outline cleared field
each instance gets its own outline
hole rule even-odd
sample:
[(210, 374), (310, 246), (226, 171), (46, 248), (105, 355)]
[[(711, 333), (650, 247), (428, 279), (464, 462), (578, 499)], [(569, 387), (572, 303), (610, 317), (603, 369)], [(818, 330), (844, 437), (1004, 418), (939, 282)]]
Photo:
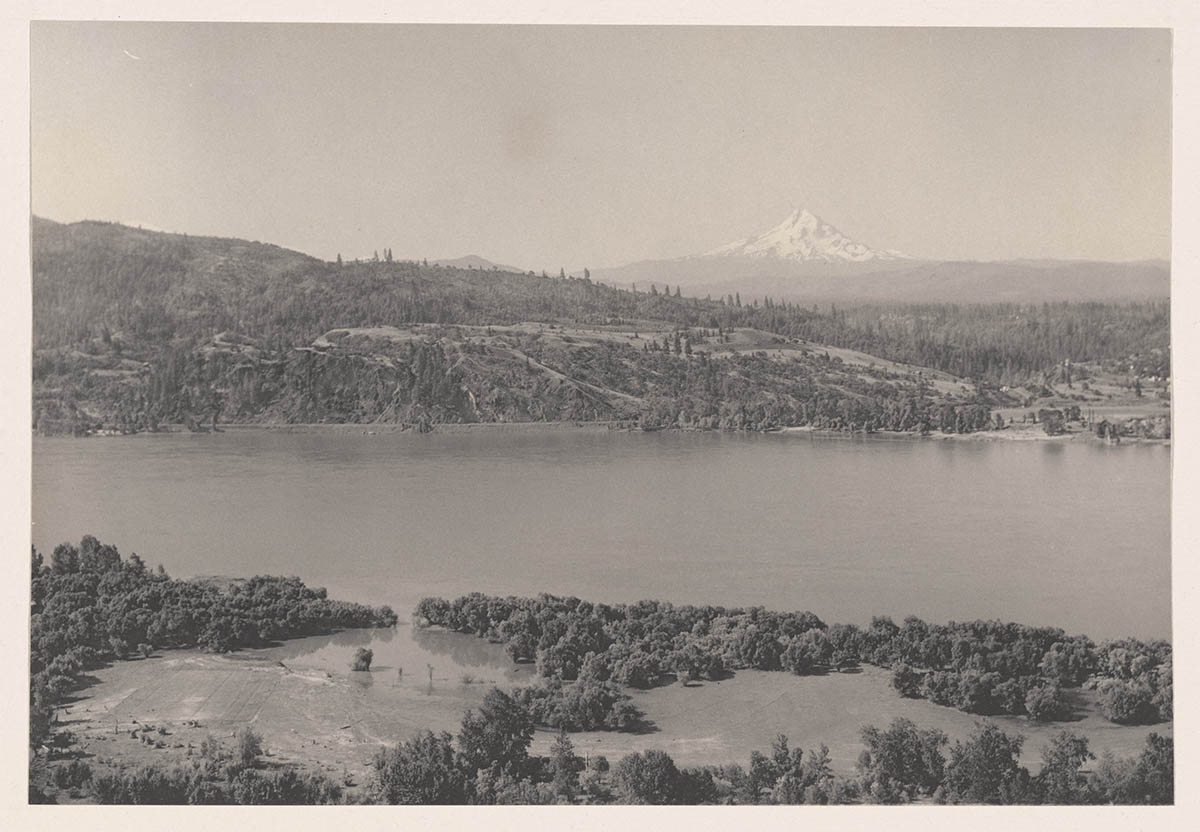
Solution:
[(114, 708), (113, 713), (116, 718), (154, 715), (161, 720), (179, 721), (197, 719), (212, 723), (246, 723), (254, 720), (279, 681), (278, 675), (264, 669), (234, 669), (230, 670), (182, 668), (169, 670), (159, 675), (161, 680), (136, 690)]
[[(458, 634), (425, 632), (416, 640), (405, 627), (386, 638), (349, 634), (342, 638), (302, 641), (226, 657), (180, 650), (147, 660), (122, 662), (96, 672), (96, 682), (62, 713), (63, 720), (81, 739), (84, 749), (115, 764), (135, 764), (195, 753), (206, 734), (232, 746), (235, 731), (248, 724), (261, 734), (271, 759), (296, 762), (359, 785), (367, 781), (372, 757), (381, 744), (404, 740), (423, 728), (456, 732), (465, 709), (476, 707), (492, 684), (509, 685), (529, 680), (528, 670), (504, 666), (496, 646)], [(951, 739), (967, 737), (978, 718), (923, 701), (902, 699), (891, 689), (888, 671), (868, 667), (859, 672), (802, 677), (780, 672), (742, 671), (727, 680), (630, 692), (654, 727), (643, 734), (596, 732), (572, 734), (578, 754), (605, 754), (611, 762), (632, 751), (656, 748), (669, 752), (680, 765), (747, 763), (751, 750), (766, 750), (777, 733), (787, 734), (793, 747), (808, 749), (827, 744), (836, 770), (851, 774), (861, 747), (859, 731), (867, 723), (882, 727), (898, 716), (944, 731)], [(1026, 736), (1022, 762), (1036, 772), (1042, 749), (1053, 735), (1064, 728), (1087, 736), (1095, 754), (1136, 755), (1150, 730), (1171, 735), (1172, 725), (1125, 727), (1106, 722), (1096, 713), (1091, 693), (1078, 693), (1075, 721), (1041, 725), (1016, 716), (996, 718), (1005, 731)], [(346, 671), (356, 644), (370, 644), (377, 658), (370, 674)], [(555, 732), (537, 731), (532, 748), (547, 754)]]
[[(402, 343), (435, 337), (441, 332), (450, 330), (477, 343), (504, 347), (503, 338), (535, 335), (548, 344), (585, 346), (606, 343), (620, 343), (640, 350), (651, 339), (672, 331), (671, 325), (650, 321), (627, 321), (620, 325), (585, 327), (534, 322), (488, 326), (415, 324), (400, 326), (359, 327), (332, 330), (313, 341), (313, 348), (328, 349), (345, 339), (360, 337)], [(787, 361), (801, 354), (826, 353), (850, 366), (875, 369), (903, 376), (915, 375), (918, 371), (923, 372), (926, 380), (936, 392), (963, 394), (969, 392), (970, 385), (948, 373), (892, 361), (855, 350), (786, 338), (764, 331), (744, 327), (726, 331), (724, 341), (704, 340), (694, 346), (718, 358), (738, 354), (760, 352), (777, 361)]]
[[(248, 725), (263, 736), (267, 754), (276, 761), (292, 761), (360, 785), (365, 782), (373, 755), (381, 745), (406, 739), (421, 729), (456, 731), (465, 710), (478, 705), (491, 684), (508, 685), (528, 675), (528, 671), (498, 666), (499, 649), (476, 640), (445, 633), (425, 633), (419, 641), (405, 628), (401, 639), (392, 631), (352, 631), (329, 637), (295, 640), (274, 648), (217, 656), (193, 650), (169, 651), (149, 659), (118, 662), (92, 673), (96, 681), (60, 712), (61, 722), (80, 737), (82, 749), (114, 765), (135, 765), (195, 754), (207, 734), (232, 747), (237, 730)], [(376, 661), (370, 673), (352, 673), (348, 669), (355, 648), (370, 643)]]
[[(861, 750), (860, 729), (869, 723), (881, 728), (900, 716), (922, 727), (939, 728), (952, 739), (968, 737), (979, 717), (920, 700), (903, 699), (891, 688), (889, 671), (866, 666), (861, 672), (799, 677), (783, 672), (740, 671), (731, 679), (687, 686), (672, 685), (637, 693), (632, 698), (658, 729), (650, 734), (634, 735), (597, 732), (572, 735), (578, 753), (603, 754), (612, 760), (632, 751), (653, 748), (664, 750), (682, 765), (736, 762), (746, 765), (752, 750), (767, 752), (777, 733), (787, 734), (792, 746), (807, 749), (828, 745), (835, 769), (850, 774)], [(1026, 737), (1021, 762), (1035, 772), (1041, 767), (1041, 751), (1053, 735), (1064, 729), (1086, 736), (1097, 757), (1106, 749), (1119, 756), (1138, 754), (1150, 730), (1170, 736), (1173, 727), (1168, 723), (1152, 726), (1120, 726), (1107, 722), (1095, 710), (1091, 693), (1081, 692), (1076, 699), (1076, 720), (1043, 725), (1021, 717), (994, 717), (1006, 732)], [(553, 736), (548, 733), (535, 739), (534, 747), (547, 754)]]

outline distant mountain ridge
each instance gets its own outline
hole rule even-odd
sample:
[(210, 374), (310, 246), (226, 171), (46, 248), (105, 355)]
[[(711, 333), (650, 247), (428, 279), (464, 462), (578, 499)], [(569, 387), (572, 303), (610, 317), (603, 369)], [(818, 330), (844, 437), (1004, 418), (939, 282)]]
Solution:
[[(590, 269), (591, 279), (621, 288), (649, 289), (651, 285), (682, 287), (687, 295), (721, 297), (740, 294), (748, 298), (769, 297), (803, 303), (939, 302), (954, 303), (1035, 303), (1065, 301), (1114, 301), (1170, 297), (1171, 271), (1169, 262), (1158, 260), (1123, 262), (1029, 259), (990, 262), (919, 260), (890, 251), (870, 249), (875, 259), (852, 259), (865, 254), (849, 245), (859, 245), (835, 230), (822, 232), (820, 218), (802, 209), (768, 232), (697, 255), (664, 260), (647, 260), (616, 267)], [(310, 268), (321, 260), (265, 243), (157, 232), (119, 224), (91, 221), (64, 225), (35, 215), (31, 221), (34, 232), (51, 232), (80, 242), (98, 235), (106, 248), (116, 239), (208, 242), (210, 262), (200, 272), (218, 269), (218, 262), (232, 257), (243, 266), (257, 264), (271, 272)], [(524, 274), (525, 270), (470, 255), (461, 258), (430, 261), (443, 267)]]
[(523, 273), (525, 270), (512, 266), (496, 263), (478, 255), (472, 254), (461, 257), (450, 259), (440, 259), (432, 261), (432, 265), (440, 265), (454, 268), (490, 270), (494, 268), (503, 271), (519, 273)]
[(620, 287), (681, 286), (685, 295), (720, 297), (738, 293), (745, 297), (771, 297), (804, 303), (853, 302), (1035, 303), (1064, 301), (1113, 301), (1170, 297), (1170, 265), (1162, 260), (1119, 263), (1079, 261), (1028, 261), (972, 262), (900, 261), (861, 263), (797, 263), (775, 258), (720, 257), (640, 262), (611, 269), (593, 269), (593, 278)]
[(891, 249), (876, 249), (851, 238), (803, 207), (766, 232), (704, 252), (676, 258), (640, 261), (620, 266), (592, 270), (595, 278), (621, 287), (663, 285), (681, 287), (690, 294), (768, 296), (803, 302), (944, 302), (953, 303), (1101, 301), (1170, 297), (1170, 266), (1164, 261), (1111, 262), (1071, 260), (1019, 259), (992, 262), (952, 261), (913, 257)]

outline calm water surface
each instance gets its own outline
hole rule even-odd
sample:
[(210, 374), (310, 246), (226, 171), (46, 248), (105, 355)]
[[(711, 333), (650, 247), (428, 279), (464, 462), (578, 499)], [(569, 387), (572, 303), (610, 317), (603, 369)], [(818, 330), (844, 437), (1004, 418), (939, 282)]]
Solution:
[(1073, 443), (855, 440), (804, 435), (654, 434), (560, 430), (368, 435), (241, 430), (218, 434), (34, 440), (33, 542), (48, 555), (54, 544), (90, 533), (178, 576), (288, 574), (328, 588), (332, 597), (393, 605), (404, 617), (422, 595), (559, 593), (612, 602), (646, 599), (813, 610), (828, 622), (866, 623), (872, 614), (919, 615), (931, 621), (992, 618), (1059, 626), (1098, 637), (1170, 635), (1169, 447)]

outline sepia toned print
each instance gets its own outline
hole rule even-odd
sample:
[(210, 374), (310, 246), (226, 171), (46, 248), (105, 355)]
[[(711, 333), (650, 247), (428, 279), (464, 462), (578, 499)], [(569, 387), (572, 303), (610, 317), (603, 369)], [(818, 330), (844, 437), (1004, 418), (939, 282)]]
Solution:
[(29, 802), (71, 804), (765, 805), (962, 804), (1138, 805), (1175, 803), (1171, 603), (1171, 31), (1159, 29), (966, 29), (43, 22), (31, 33), (33, 431)]

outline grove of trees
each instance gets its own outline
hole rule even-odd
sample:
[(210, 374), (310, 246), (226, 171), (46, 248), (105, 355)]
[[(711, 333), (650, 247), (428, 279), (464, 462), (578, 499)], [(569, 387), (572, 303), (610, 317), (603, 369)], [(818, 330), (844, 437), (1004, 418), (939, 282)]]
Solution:
[(117, 549), (88, 535), (77, 546), (64, 543), (55, 548), (48, 564), (36, 548), (32, 553), (31, 571), (30, 690), (30, 748), (35, 750), (51, 739), (53, 710), (61, 697), (75, 688), (82, 673), (113, 659), (125, 659), (141, 644), (147, 648), (196, 647), (216, 652), (357, 627), (394, 626), (398, 616), (388, 607), (372, 607), (327, 598), (325, 590), (309, 588), (296, 578), (260, 576), (228, 583), (171, 579), (161, 567), (153, 571), (135, 554), (123, 559)]
[(1025, 715), (1034, 720), (1061, 720), (1072, 716), (1071, 691), (1086, 686), (1096, 689), (1101, 714), (1120, 724), (1149, 724), (1172, 719), (1172, 649), (1168, 642), (1127, 639), (1099, 644), (1082, 635), (1070, 636), (1060, 629), (989, 621), (955, 622), (937, 626), (910, 615), (900, 626), (880, 615), (865, 628), (850, 624), (828, 625), (810, 612), (779, 613), (759, 607), (679, 606), (656, 601), (609, 605), (543, 594), (534, 598), (496, 597), (474, 593), (452, 600), (424, 598), (412, 613), (417, 626), (438, 626), (502, 643), (513, 661), (534, 663), (542, 684), (525, 693), (543, 724), (571, 729), (620, 727), (598, 706), (595, 719), (581, 720), (570, 715), (582, 711), (565, 706), (547, 707), (538, 703), (560, 697), (568, 702), (581, 688), (599, 693), (605, 684), (614, 686), (605, 701), (620, 709), (619, 687), (647, 688), (675, 679), (719, 679), (729, 671), (748, 668), (807, 674), (833, 672), (862, 663), (891, 669), (897, 693), (980, 715)]
[(421, 732), (408, 741), (383, 749), (376, 757), (368, 798), (375, 802), (417, 804), (536, 804), (607, 803), (653, 805), (743, 804), (952, 803), (977, 804), (1170, 804), (1174, 798), (1173, 742), (1152, 732), (1137, 757), (1119, 759), (1106, 754), (1094, 767), (1086, 738), (1062, 731), (1043, 749), (1041, 770), (1033, 775), (1018, 760), (1024, 737), (1007, 734), (993, 722), (981, 721), (970, 736), (949, 746), (945, 735), (898, 718), (884, 731), (869, 725), (862, 729), (864, 747), (851, 777), (836, 773), (825, 745), (804, 753), (780, 734), (767, 752), (752, 751), (747, 767), (736, 763), (682, 768), (664, 751), (653, 749), (627, 754), (613, 765), (603, 756), (580, 759), (566, 733), (559, 733), (547, 757), (529, 755), (530, 719), (510, 697), (493, 688), (478, 715), (467, 712), (459, 734)]

